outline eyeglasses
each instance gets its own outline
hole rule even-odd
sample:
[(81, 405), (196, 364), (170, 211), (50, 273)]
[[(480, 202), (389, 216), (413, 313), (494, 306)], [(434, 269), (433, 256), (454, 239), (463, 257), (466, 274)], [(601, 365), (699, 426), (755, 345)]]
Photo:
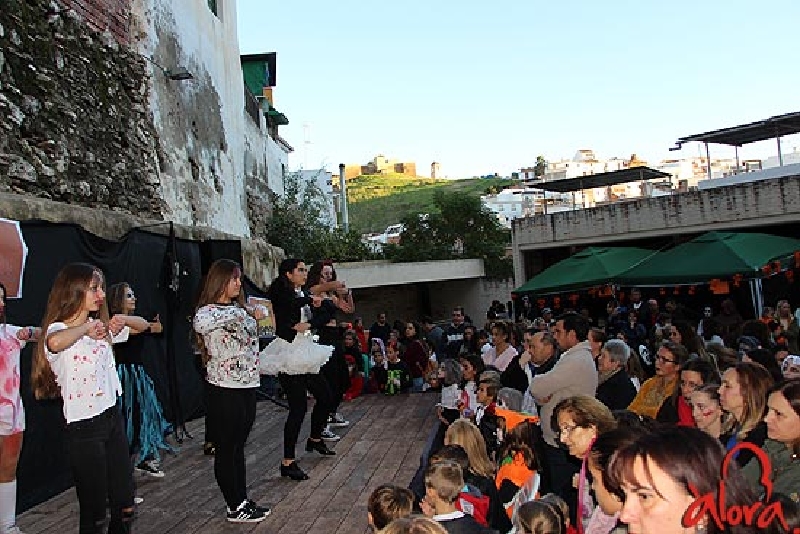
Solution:
[(127, 292), (125, 296), (130, 299), (135, 298), (135, 296), (133, 292)]
[(666, 363), (676, 363), (676, 360), (667, 358), (661, 355), (657, 355), (656, 358), (657, 361), (660, 361)]
[(578, 425), (572, 425), (570, 426), (565, 426), (560, 428), (558, 433), (560, 437), (561, 436), (568, 435), (572, 433), (577, 427), (578, 429)]

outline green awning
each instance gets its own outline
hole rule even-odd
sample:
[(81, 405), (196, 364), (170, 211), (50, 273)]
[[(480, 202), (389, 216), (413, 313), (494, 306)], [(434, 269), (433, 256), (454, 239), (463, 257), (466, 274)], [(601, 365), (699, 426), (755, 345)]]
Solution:
[(757, 233), (710, 232), (681, 245), (657, 254), (618, 276), (616, 281), (622, 285), (683, 285), (709, 282), (713, 279), (729, 278), (738, 275), (748, 278), (758, 278), (762, 276), (762, 267), (775, 260), (789, 259), (796, 251), (800, 251), (800, 240), (784, 237)]
[(546, 269), (532, 278), (526, 283), (513, 291), (513, 293), (527, 293), (546, 294), (583, 289), (614, 282), (615, 277), (652, 255), (655, 251), (633, 247), (588, 247), (582, 251)]
[(271, 107), (265, 114), (267, 121), (270, 126), (275, 126), (288, 125), (289, 121), (287, 117), (282, 113)]

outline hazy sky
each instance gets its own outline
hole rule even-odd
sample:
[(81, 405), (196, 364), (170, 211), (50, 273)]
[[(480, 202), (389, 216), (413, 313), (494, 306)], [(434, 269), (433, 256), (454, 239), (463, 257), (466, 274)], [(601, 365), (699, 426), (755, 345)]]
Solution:
[[(572, 156), (578, 148), (593, 148), (600, 157), (639, 155), (652, 164), (663, 158), (698, 155), (698, 145), (687, 146), (680, 152), (667, 152), (678, 137), (800, 110), (800, 0), (563, 0), (559, 2), (539, 0), (409, 0), (399, 1), (363, 0), (268, 2), (261, 0), (237, 0), (240, 53), (277, 52), (276, 106), (291, 122), (280, 133), (295, 148), (289, 167), (335, 167), (341, 162), (365, 162), (377, 154), (417, 163), (419, 175), (428, 175), (431, 161), (440, 161), (443, 174), (454, 177), (511, 172), (533, 164), (538, 154), (550, 159)], [(775, 141), (741, 149), (742, 157), (774, 155)], [(712, 156), (733, 156), (733, 148), (712, 147)], [(800, 145), (798, 136), (786, 139), (784, 152)]]

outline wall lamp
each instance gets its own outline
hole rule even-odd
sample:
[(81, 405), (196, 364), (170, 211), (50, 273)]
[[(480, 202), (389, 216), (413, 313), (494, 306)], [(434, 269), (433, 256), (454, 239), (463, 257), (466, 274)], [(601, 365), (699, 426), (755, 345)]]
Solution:
[(150, 57), (142, 55), (142, 57), (151, 63), (155, 66), (169, 79), (175, 81), (192, 80), (193, 76), (187, 69), (177, 68), (173, 70), (167, 69), (157, 63)]

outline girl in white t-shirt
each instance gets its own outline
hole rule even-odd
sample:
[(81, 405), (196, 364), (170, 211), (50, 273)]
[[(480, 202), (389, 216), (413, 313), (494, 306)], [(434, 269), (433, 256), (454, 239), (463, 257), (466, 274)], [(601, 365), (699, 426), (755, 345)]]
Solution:
[(133, 514), (133, 477), (123, 419), (117, 402), (121, 389), (115, 366), (112, 343), (125, 341), (132, 328), (141, 331), (147, 328), (147, 321), (139, 317), (123, 315), (109, 317), (106, 301), (104, 276), (98, 268), (81, 262), (66, 265), (58, 274), (49, 295), (42, 327), (44, 334), (38, 345), (34, 359), (31, 379), (36, 399), (62, 397), (66, 427), (66, 443), (80, 509), (80, 534), (95, 534), (103, 531), (106, 520), (106, 506), (110, 508), (109, 533), (129, 533)]
[(15, 517), (17, 488), (16, 473), (25, 425), (24, 411), (19, 389), (20, 383), (20, 353), (28, 341), (36, 340), (40, 329), (32, 327), (18, 327), (6, 323), (5, 307), (6, 303), (6, 287), (0, 282), (0, 383), (7, 386), (0, 389), (0, 534), (17, 532)]

